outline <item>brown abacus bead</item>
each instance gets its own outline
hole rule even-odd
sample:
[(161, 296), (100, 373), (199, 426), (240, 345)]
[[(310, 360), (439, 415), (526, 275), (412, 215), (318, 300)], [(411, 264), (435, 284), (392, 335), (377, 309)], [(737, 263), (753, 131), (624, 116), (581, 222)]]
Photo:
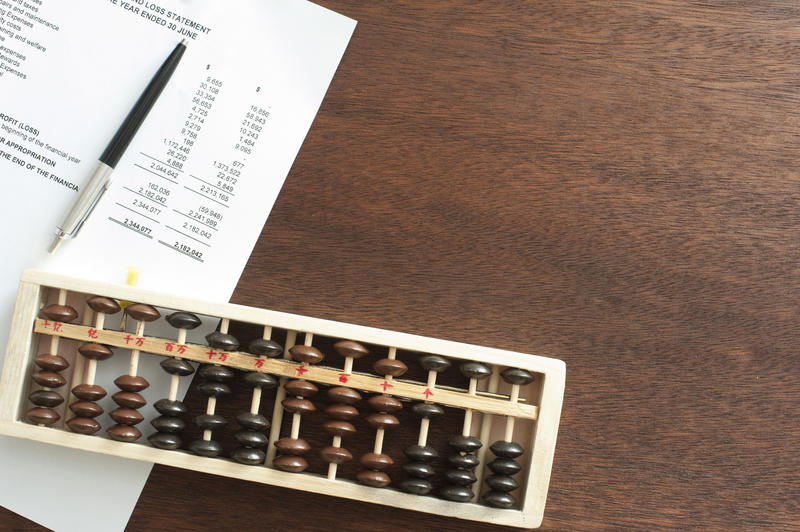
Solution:
[(362, 399), (361, 395), (355, 390), (351, 388), (341, 387), (335, 387), (329, 389), (327, 393), (328, 397), (333, 401), (339, 403), (343, 403), (349, 405), (355, 404)]
[(60, 415), (55, 411), (49, 408), (36, 407), (29, 410), (26, 414), (26, 418), (32, 423), (39, 425), (51, 425), (60, 419)]
[(139, 392), (149, 387), (149, 382), (144, 378), (139, 376), (123, 375), (115, 379), (114, 383), (122, 390), (128, 392)]
[(117, 441), (129, 442), (133, 442), (139, 439), (142, 434), (138, 429), (132, 426), (124, 425), (120, 424), (112, 427), (107, 431), (108, 435), (113, 439)]
[(129, 306), (125, 309), (127, 314), (137, 321), (148, 322), (154, 321), (160, 317), (158, 310), (151, 306), (139, 303), (136, 303)]
[(29, 394), (29, 399), (35, 406), (42, 407), (52, 408), (57, 406), (64, 402), (64, 398), (59, 393), (49, 390), (37, 390)]
[(383, 472), (368, 469), (357, 472), (357, 477), (358, 481), (368, 486), (380, 488), (388, 486), (391, 482), (389, 475)]
[(143, 420), (143, 415), (136, 410), (129, 408), (119, 408), (110, 412), (110, 417), (116, 422), (121, 425), (135, 425), (139, 423)]
[(285, 455), (298, 456), (307, 453), (311, 448), (306, 440), (287, 437), (277, 440), (274, 445), (278, 451), (280, 451), (281, 455)]
[(367, 401), (372, 409), (378, 412), (395, 412), (402, 409), (402, 403), (396, 398), (386, 395), (377, 395), (372, 397)]
[(300, 456), (283, 455), (275, 458), (273, 462), (274, 467), (283, 471), (296, 473), (304, 471), (309, 466), (306, 460)]
[(57, 388), (66, 384), (66, 379), (61, 375), (57, 373), (49, 371), (40, 371), (32, 374), (32, 379), (41, 386), (49, 388)]
[(132, 392), (121, 391), (112, 395), (112, 399), (119, 405), (127, 408), (138, 409), (146, 405), (146, 401), (140, 394)]
[(287, 394), (293, 396), (306, 397), (310, 397), (314, 395), (318, 392), (318, 388), (311, 382), (304, 380), (293, 380), (286, 383), (284, 387)]
[(101, 360), (105, 360), (111, 357), (114, 353), (107, 346), (97, 343), (92, 342), (81, 345), (78, 349), (79, 353), (88, 359)]
[(97, 312), (105, 314), (114, 314), (122, 309), (120, 305), (113, 299), (103, 296), (94, 296), (87, 299), (87, 303), (91, 309)]
[(34, 359), (34, 363), (43, 370), (57, 372), (63, 371), (69, 367), (69, 362), (63, 357), (59, 355), (47, 354), (39, 354)]
[(72, 389), (72, 394), (85, 401), (97, 401), (106, 396), (107, 392), (100, 385), (79, 384)]
[(89, 435), (95, 434), (101, 428), (98, 422), (93, 419), (82, 417), (75, 417), (66, 422), (68, 426), (72, 431), (80, 434)]
[(68, 407), (79, 417), (93, 418), (103, 414), (103, 409), (98, 404), (88, 401), (77, 401)]
[(366, 453), (360, 458), (359, 463), (364, 467), (375, 470), (384, 470), (389, 468), (394, 464), (394, 460), (390, 456), (386, 454)]
[(343, 357), (357, 359), (369, 354), (369, 351), (362, 345), (356, 342), (348, 340), (344, 340), (335, 343), (333, 346), (337, 353)]
[(323, 448), (320, 452), (320, 456), (328, 463), (342, 464), (349, 461), (353, 458), (351, 453), (347, 450), (341, 447), (336, 447), (330, 446)]
[(210, 346), (219, 349), (226, 351), (236, 351), (239, 347), (240, 344), (237, 338), (232, 335), (227, 333), (223, 333), (219, 331), (215, 331), (206, 336), (206, 340)]
[(403, 362), (395, 359), (384, 358), (375, 362), (373, 366), (374, 371), (379, 374), (385, 376), (399, 377), (406, 373), (408, 368)]
[(202, 322), (199, 317), (191, 313), (180, 311), (169, 314), (165, 318), (170, 325), (176, 328), (191, 330), (199, 326)]
[(315, 411), (316, 409), (314, 405), (311, 401), (294, 397), (290, 397), (283, 400), (282, 403), (283, 407), (290, 413), (296, 413), (301, 415), (305, 415)]
[(323, 428), (330, 434), (334, 436), (346, 437), (356, 433), (355, 427), (350, 423), (346, 421), (327, 421), (323, 423)]
[(66, 305), (52, 304), (40, 309), (39, 316), (50, 320), (67, 323), (78, 317), (78, 312), (72, 307)]
[(385, 413), (374, 413), (366, 416), (365, 420), (372, 428), (379, 429), (388, 429), (393, 428), (399, 425), (399, 420), (393, 415)]
[(275, 341), (262, 338), (257, 338), (248, 343), (248, 352), (260, 357), (269, 357), (267, 358), (275, 357), (283, 353), (283, 347)]
[(293, 359), (297, 361), (311, 364), (315, 364), (320, 362), (324, 359), (324, 355), (319, 350), (312, 346), (296, 345), (289, 350)]
[(345, 404), (332, 404), (325, 408), (325, 413), (332, 418), (338, 420), (344, 420), (348, 421), (357, 418), (359, 415), (359, 411), (353, 406)]

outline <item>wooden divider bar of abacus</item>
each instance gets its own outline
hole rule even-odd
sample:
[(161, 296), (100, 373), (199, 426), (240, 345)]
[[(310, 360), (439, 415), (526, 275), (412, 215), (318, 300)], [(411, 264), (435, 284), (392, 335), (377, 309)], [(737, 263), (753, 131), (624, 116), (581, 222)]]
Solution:
[(343, 385), (361, 390), (392, 395), (420, 401), (433, 401), (442, 405), (525, 419), (536, 420), (538, 407), (504, 400), (458, 392), (438, 388), (433, 392), (426, 386), (393, 379), (390, 385), (385, 379), (355, 372), (346, 377), (338, 370), (279, 359), (258, 358), (241, 352), (224, 352), (201, 345), (193, 344), (178, 345), (174, 340), (151, 337), (138, 338), (126, 332), (105, 329), (99, 330), (87, 326), (54, 322), (37, 317), (34, 328), (35, 333), (82, 341), (95, 342), (115, 347), (129, 349), (134, 345), (139, 351), (165, 356), (177, 356), (184, 359), (207, 363), (212, 363), (244, 370), (262, 372), (285, 377), (294, 377), (334, 386)]
[[(0, 385), (0, 433), (63, 446), (190, 469), (198, 471), (440, 515), (517, 527), (534, 528), (541, 524), (547, 495), (565, 383), (564, 362), (555, 359), (478, 346), (255, 308), (178, 297), (128, 286), (99, 283), (46, 272), (26, 271), (21, 280)], [(504, 510), (471, 503), (458, 503), (386, 489), (376, 489), (344, 479), (329, 479), (323, 476), (283, 472), (269, 467), (255, 467), (217, 458), (207, 458), (180, 451), (158, 449), (139, 443), (126, 443), (95, 436), (85, 436), (61, 429), (32, 425), (21, 421), (30, 389), (36, 333), (51, 335), (56, 331), (36, 316), (44, 301), (46, 290), (61, 289), (80, 294), (105, 296), (120, 300), (138, 302), (165, 309), (180, 310), (217, 318), (284, 329), (291, 335), (302, 332), (422, 353), (437, 354), (454, 359), (481, 362), (493, 367), (517, 367), (536, 373), (539, 383), (537, 397), (528, 397), (530, 404), (514, 403), (503, 399), (435, 388), (436, 403), (498, 415), (532, 420), (527, 470), (520, 489), (519, 508)], [(297, 376), (298, 363), (282, 359), (261, 359), (242, 353), (209, 354), (210, 347), (189, 344), (183, 353), (169, 350), (165, 339), (144, 337), (141, 351), (274, 374), (284, 379)], [(80, 341), (91, 340), (122, 348), (132, 348), (125, 340), (126, 332), (104, 330), (96, 331), (97, 338), (90, 337), (90, 326), (62, 324), (58, 335)], [(342, 385), (338, 369), (308, 366), (302, 378), (332, 385)], [(383, 393), (383, 378), (354, 372), (345, 386)], [(424, 401), (425, 385), (393, 380), (392, 395)]]

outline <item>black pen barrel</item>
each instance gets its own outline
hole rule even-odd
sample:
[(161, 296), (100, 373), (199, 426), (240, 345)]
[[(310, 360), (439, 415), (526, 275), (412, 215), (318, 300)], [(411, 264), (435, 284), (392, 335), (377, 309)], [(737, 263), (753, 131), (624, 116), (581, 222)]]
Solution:
[(174, 72), (186, 48), (185, 43), (181, 42), (175, 48), (161, 66), (119, 128), (103, 153), (99, 160), (109, 166), (114, 168), (119, 161), (138, 130)]

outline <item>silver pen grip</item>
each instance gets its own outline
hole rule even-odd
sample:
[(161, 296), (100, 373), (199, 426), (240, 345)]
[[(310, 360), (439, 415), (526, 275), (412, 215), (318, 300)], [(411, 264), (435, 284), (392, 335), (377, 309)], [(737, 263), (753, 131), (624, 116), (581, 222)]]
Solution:
[(104, 163), (99, 162), (95, 171), (85, 186), (78, 199), (72, 206), (62, 222), (58, 227), (59, 234), (68, 237), (74, 237), (79, 231), (87, 217), (92, 211), (110, 183), (113, 168)]

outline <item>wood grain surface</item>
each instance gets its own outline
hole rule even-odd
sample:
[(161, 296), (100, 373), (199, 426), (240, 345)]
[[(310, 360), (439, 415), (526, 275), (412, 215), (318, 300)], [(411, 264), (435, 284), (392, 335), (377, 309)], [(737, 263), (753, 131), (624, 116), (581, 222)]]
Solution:
[[(321, 4), (360, 21), (342, 63), (235, 292), (232, 302), (561, 358), (567, 365), (567, 388), (543, 530), (800, 530), (800, 459), (798, 317), (800, 198), (797, 173), (800, 145), (800, 8), (791, 1), (412, 1), (375, 2), (324, 0)], [(129, 530), (386, 530), (497, 531), (502, 529), (156, 466), (129, 523)], [(0, 522), (21, 530), (38, 527), (5, 511)]]

